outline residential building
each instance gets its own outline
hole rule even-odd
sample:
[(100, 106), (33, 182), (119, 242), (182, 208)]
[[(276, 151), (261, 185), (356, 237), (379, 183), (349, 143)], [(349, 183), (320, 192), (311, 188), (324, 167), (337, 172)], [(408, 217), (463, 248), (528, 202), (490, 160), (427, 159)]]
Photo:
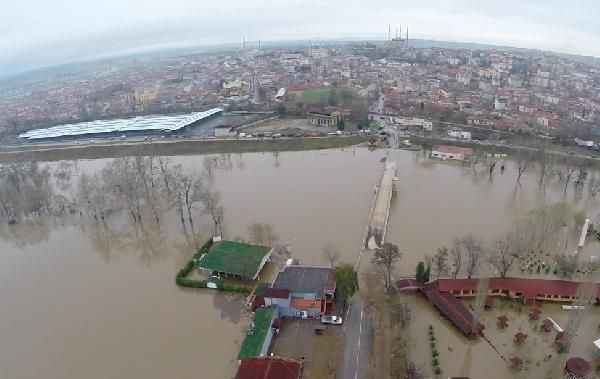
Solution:
[(265, 307), (274, 306), (278, 308), (280, 313), (283, 317), (291, 317), (314, 318), (318, 317), (330, 311), (334, 297), (336, 287), (332, 269), (328, 267), (305, 266), (288, 263), (277, 275), (270, 288), (266, 289), (263, 295)]
[(508, 98), (496, 96), (494, 106), (495, 110), (504, 110), (508, 108)]

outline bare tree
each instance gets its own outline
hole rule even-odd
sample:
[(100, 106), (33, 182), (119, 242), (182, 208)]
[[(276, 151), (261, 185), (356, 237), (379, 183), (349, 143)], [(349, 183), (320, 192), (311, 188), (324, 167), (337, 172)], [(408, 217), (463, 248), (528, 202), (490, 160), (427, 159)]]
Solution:
[(462, 245), (464, 248), (466, 255), (466, 265), (467, 275), (469, 279), (475, 274), (479, 267), (481, 259), (482, 259), (485, 253), (482, 241), (476, 238), (472, 234), (468, 234), (462, 238)]
[(510, 270), (517, 258), (517, 238), (512, 232), (507, 232), (504, 237), (495, 241), (495, 249), (494, 254), (489, 257), (489, 262), (498, 272), (501, 277), (504, 278)]
[(455, 238), (452, 243), (452, 246), (450, 251), (450, 255), (452, 263), (452, 267), (451, 272), (452, 278), (456, 278), (459, 273), (460, 273), (461, 269), (463, 256), (462, 251), (461, 241), (457, 238)]
[(264, 245), (273, 247), (278, 242), (279, 238), (275, 232), (272, 224), (266, 223), (260, 223), (256, 222), (248, 225), (248, 231), (250, 238), (250, 240), (259, 245)]
[(374, 255), (372, 260), (373, 264), (378, 271), (382, 274), (385, 280), (385, 288), (389, 290), (391, 287), (392, 278), (391, 277), (392, 272), (397, 261), (401, 259), (402, 255), (397, 246), (389, 242), (385, 242), (382, 247), (375, 250)]
[(449, 267), (448, 263), (449, 255), (448, 249), (445, 247), (439, 247), (431, 260), (431, 266), (436, 277), (439, 278), (448, 274)]
[(331, 244), (326, 244), (322, 251), (324, 257), (329, 263), (332, 269), (333, 268), (334, 268), (336, 261), (338, 261), (340, 257), (340, 253), (338, 248), (335, 246)]
[(556, 268), (557, 268), (560, 274), (564, 277), (570, 277), (577, 271), (578, 265), (576, 257), (574, 255), (558, 254), (555, 259)]
[(575, 308), (571, 311), (570, 316), (565, 329), (566, 335), (566, 340), (561, 348), (566, 352), (570, 347), (581, 326), (587, 317), (591, 308), (591, 306), (594, 302), (597, 296), (597, 284), (593, 282), (583, 282), (579, 284), (575, 294), (576, 298), (574, 304)]
[(533, 161), (534, 158), (529, 150), (525, 149), (519, 149), (517, 153), (517, 165), (518, 173), (516, 183), (517, 181), (517, 185), (520, 185), (520, 180), (522, 176)]
[(216, 236), (222, 234), (222, 224), (224, 216), (224, 208), (220, 205), (220, 201), (221, 197), (219, 192), (207, 190), (205, 190), (202, 195), (201, 201), (203, 205), (203, 212), (211, 217), (213, 221), (215, 229), (214, 230), (214, 235)]
[(459, 239), (454, 239), (452, 248), (450, 252), (453, 265), (452, 270), (452, 275), (455, 279), (461, 269), (463, 257), (464, 257), (467, 276), (470, 278), (475, 274), (484, 255), (485, 251), (482, 242), (471, 234), (467, 234)]
[(540, 188), (544, 182), (544, 180), (547, 175), (552, 168), (553, 160), (550, 156), (545, 149), (539, 149), (537, 156), (537, 162), (538, 160), (540, 171), (539, 184)]
[(578, 168), (575, 159), (571, 157), (567, 157), (564, 161), (565, 167), (566, 165), (565, 172), (564, 181), (565, 181), (563, 190), (564, 194), (566, 194), (567, 188), (573, 176), (573, 175)]

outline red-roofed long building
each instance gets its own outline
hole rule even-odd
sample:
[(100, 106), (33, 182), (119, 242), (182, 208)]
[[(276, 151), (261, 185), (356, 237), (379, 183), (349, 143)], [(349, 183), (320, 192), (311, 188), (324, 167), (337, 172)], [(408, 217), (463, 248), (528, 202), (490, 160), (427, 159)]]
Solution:
[(302, 363), (296, 360), (278, 357), (257, 357), (257, 358), (242, 359), (236, 375), (234, 379), (299, 379), (301, 374)]

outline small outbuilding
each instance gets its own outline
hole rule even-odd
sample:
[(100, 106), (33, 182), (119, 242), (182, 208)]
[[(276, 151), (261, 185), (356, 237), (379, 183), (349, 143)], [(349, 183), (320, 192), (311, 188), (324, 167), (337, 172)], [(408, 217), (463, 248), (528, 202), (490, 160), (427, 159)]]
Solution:
[(212, 244), (208, 250), (208, 252), (203, 254), (198, 253), (193, 257), (198, 263), (198, 267), (220, 276), (236, 278), (242, 278), (256, 280), (265, 264), (269, 259), (272, 252), (270, 247), (249, 244), (231, 241), (221, 240)]
[(542, 322), (540, 329), (547, 333), (550, 332), (552, 330), (553, 326), (552, 321), (548, 319), (544, 319)]
[(591, 372), (591, 365), (585, 359), (578, 357), (573, 357), (568, 359), (565, 366), (565, 376), (570, 379), (583, 379), (588, 378)]
[(523, 361), (520, 357), (514, 357), (510, 359), (509, 358), (510, 365), (510, 369), (514, 370), (519, 371), (522, 369)]
[(526, 340), (527, 338), (527, 334), (524, 333), (519, 331), (514, 336), (514, 343), (518, 345), (519, 345), (523, 344)]
[(529, 314), (529, 319), (532, 320), (537, 320), (539, 319), (542, 312), (540, 308), (536, 306), (532, 306), (530, 309)]
[(508, 318), (506, 315), (502, 315), (497, 318), (497, 325), (502, 329), (508, 327)]

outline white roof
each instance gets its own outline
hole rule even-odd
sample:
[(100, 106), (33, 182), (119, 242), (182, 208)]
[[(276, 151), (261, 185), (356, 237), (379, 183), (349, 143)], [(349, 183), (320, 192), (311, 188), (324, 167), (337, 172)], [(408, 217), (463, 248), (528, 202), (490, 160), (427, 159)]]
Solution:
[(127, 119), (103, 120), (56, 126), (48, 128), (31, 130), (27, 132), (20, 134), (18, 138), (31, 140), (60, 137), (65, 136), (76, 136), (90, 134), (99, 134), (104, 133), (142, 131), (147, 130), (172, 132), (217, 113), (223, 112), (221, 108), (213, 108), (203, 112), (196, 112), (183, 115), (169, 116), (159, 115), (143, 116)]
[(599, 339), (595, 341), (594, 340), (594, 344), (598, 350), (599, 348), (600, 350), (600, 339)]

